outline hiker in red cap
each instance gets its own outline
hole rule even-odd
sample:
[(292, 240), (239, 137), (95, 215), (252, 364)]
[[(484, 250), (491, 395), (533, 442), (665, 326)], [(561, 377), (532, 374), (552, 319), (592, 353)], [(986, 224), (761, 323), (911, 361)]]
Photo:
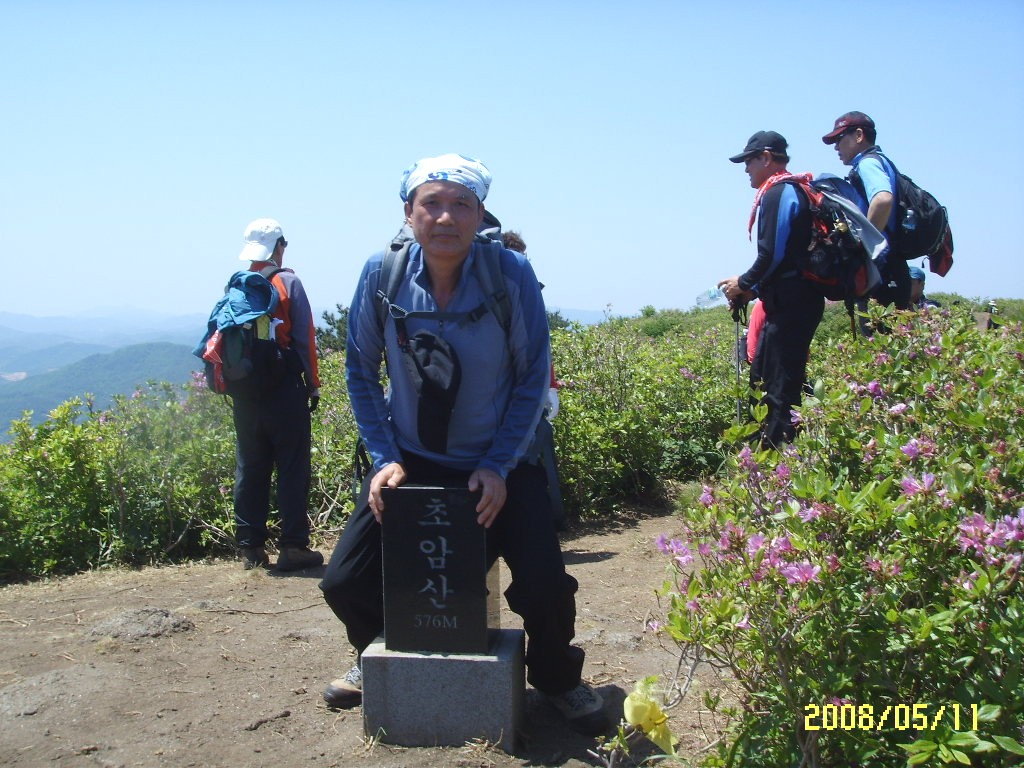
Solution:
[[(821, 138), (826, 145), (835, 145), (838, 156), (843, 164), (851, 167), (849, 179), (863, 198), (860, 202), (865, 215), (877, 229), (883, 233), (891, 246), (898, 228), (897, 203), (898, 176), (894, 168), (876, 144), (876, 130), (874, 121), (863, 112), (851, 111), (836, 119), (833, 129)], [(895, 304), (897, 309), (908, 309), (910, 305), (910, 278), (906, 259), (893, 254), (891, 250), (875, 261), (882, 279), (872, 296), (883, 305)], [(858, 303), (862, 311), (866, 308), (866, 299)]]

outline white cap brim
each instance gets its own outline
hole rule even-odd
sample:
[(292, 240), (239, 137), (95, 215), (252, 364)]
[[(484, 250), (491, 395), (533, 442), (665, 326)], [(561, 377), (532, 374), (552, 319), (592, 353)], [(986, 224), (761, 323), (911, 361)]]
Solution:
[(243, 249), (240, 255), (239, 259), (243, 261), (268, 261), (274, 251), (257, 242), (248, 242)]

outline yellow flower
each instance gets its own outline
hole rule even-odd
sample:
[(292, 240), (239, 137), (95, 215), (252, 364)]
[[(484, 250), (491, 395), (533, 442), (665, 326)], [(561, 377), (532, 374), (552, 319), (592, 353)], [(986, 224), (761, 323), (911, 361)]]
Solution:
[(674, 746), (679, 741), (672, 736), (667, 724), (667, 716), (651, 696), (654, 678), (647, 678), (636, 684), (634, 691), (627, 696), (624, 702), (624, 717), (627, 722), (640, 730), (667, 755), (675, 755)]
[(647, 732), (667, 721), (667, 716), (662, 711), (657, 703), (653, 701), (647, 693), (642, 691), (634, 691), (627, 696), (624, 702), (624, 715), (627, 722)]
[(673, 736), (669, 730), (667, 724), (660, 724), (650, 731), (645, 732), (646, 737), (657, 746), (667, 755), (675, 755), (675, 746), (679, 740)]

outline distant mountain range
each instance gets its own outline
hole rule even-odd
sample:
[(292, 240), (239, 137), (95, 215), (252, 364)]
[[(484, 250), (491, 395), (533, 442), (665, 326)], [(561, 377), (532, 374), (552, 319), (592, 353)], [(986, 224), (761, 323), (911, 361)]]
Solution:
[(52, 408), (73, 397), (92, 394), (96, 408), (106, 408), (117, 394), (129, 394), (148, 381), (186, 382), (201, 363), (190, 353), (201, 334), (206, 321), (204, 316), (165, 317), (128, 313), (115, 316), (37, 317), (0, 312), (0, 440), (5, 439), (9, 423), (31, 409), (34, 423), (41, 423)]
[[(107, 408), (116, 394), (128, 395), (147, 381), (186, 382), (202, 364), (190, 353), (202, 335), (207, 319), (206, 315), (169, 316), (128, 309), (69, 317), (42, 317), (0, 312), (0, 442), (4, 441), (10, 422), (21, 417), (24, 411), (32, 410), (34, 424), (42, 423), (49, 411), (66, 400), (89, 393), (93, 396), (95, 409)], [(563, 318), (585, 324), (600, 323), (605, 317), (601, 311), (558, 309)], [(314, 312), (319, 322), (323, 310)]]

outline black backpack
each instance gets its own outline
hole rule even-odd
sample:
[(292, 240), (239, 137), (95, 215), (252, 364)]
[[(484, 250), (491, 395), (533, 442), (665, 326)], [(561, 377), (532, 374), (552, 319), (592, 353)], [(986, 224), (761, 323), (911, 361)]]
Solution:
[[(890, 243), (890, 257), (907, 260), (919, 257), (928, 257), (930, 271), (944, 277), (952, 265), (953, 244), (947, 209), (939, 203), (935, 197), (920, 187), (909, 177), (899, 171), (889, 158), (876, 148), (866, 153), (877, 156), (891, 167), (897, 179), (897, 191), (895, 203), (897, 207), (896, 228)], [(862, 196), (866, 197), (863, 182), (855, 170), (850, 172), (850, 179)]]
[(870, 294), (880, 280), (879, 272), (873, 260), (884, 248), (885, 238), (867, 221), (856, 204), (846, 196), (850, 193), (845, 181), (836, 177), (818, 178), (809, 184), (791, 180), (785, 181), (799, 187), (807, 198), (812, 225), (811, 237), (807, 250), (797, 258), (797, 266), (802, 277), (815, 285), (826, 299), (844, 302), (852, 322), (854, 302)]

